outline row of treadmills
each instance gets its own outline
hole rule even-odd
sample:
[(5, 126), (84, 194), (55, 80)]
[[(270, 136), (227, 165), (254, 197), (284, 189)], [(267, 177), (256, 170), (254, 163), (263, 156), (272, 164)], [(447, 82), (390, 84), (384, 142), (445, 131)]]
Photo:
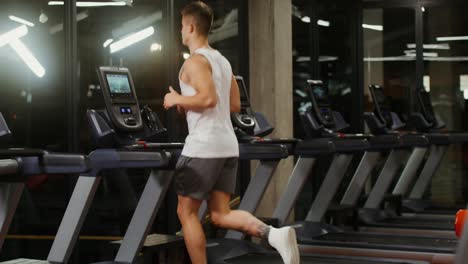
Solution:
[[(296, 225), (301, 254), (301, 263), (414, 263), (468, 263), (468, 229), (459, 240), (454, 236), (454, 212), (433, 208), (423, 197), (449, 145), (468, 142), (468, 134), (439, 132), (443, 125), (433, 112), (429, 94), (423, 91), (418, 94), (419, 111), (410, 115), (408, 122), (414, 131), (400, 131), (405, 125), (391, 109), (381, 87), (372, 85), (370, 89), (375, 106), (374, 112), (365, 114), (365, 120), (372, 134), (341, 134), (348, 126), (340, 113), (332, 110), (327, 89), (320, 81), (309, 81), (304, 96), (305, 103), (299, 111), (308, 138), (304, 140), (264, 138), (274, 130), (263, 115), (252, 109), (245, 84), (241, 77), (236, 77), (241, 91), (241, 112), (232, 114), (232, 121), (239, 139), (240, 159), (246, 161), (259, 160), (256, 171), (243, 194), (239, 209), (255, 212), (280, 161), (290, 156), (297, 158), (293, 172), (272, 216), (279, 225), (284, 225), (295, 206), (302, 189), (313, 175), (314, 166), (323, 159), (333, 158), (305, 219)], [(79, 175), (77, 182), (46, 260), (16, 259), (2, 263), (68, 263), (104, 171), (133, 168), (150, 168), (151, 172), (114, 260), (99, 263), (141, 263), (139, 256), (145, 240), (153, 225), (153, 221), (169, 188), (175, 163), (183, 147), (183, 143), (161, 143), (148, 141), (157, 138), (165, 129), (154, 112), (146, 107), (140, 108), (129, 69), (114, 67), (100, 67), (98, 71), (106, 109), (101, 110), (88, 110), (87, 116), (97, 149), (87, 155), (55, 153), (34, 149), (6, 148), (11, 133), (0, 113), (0, 253), (28, 177), (40, 174), (57, 175)], [(270, 249), (251, 242), (240, 232), (228, 231), (224, 237), (209, 240), (207, 244), (209, 263), (282, 263), (280, 256)], [(345, 215), (352, 212), (354, 221), (349, 225), (336, 226), (333, 220), (325, 222), (325, 216), (331, 207)], [(342, 195), (338, 191), (351, 167), (352, 159), (360, 161)], [(379, 172), (369, 192), (364, 196), (364, 190), (372, 171)], [(205, 203), (200, 210), (200, 219), (206, 215), (207, 208)], [(335, 199), (341, 202), (334, 206)]]

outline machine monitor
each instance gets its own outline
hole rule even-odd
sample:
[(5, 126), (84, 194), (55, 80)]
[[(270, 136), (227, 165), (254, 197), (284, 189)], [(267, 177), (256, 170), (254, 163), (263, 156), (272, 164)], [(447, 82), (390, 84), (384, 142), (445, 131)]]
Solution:
[(114, 73), (110, 72), (112, 73), (107, 73), (105, 74), (110, 93), (112, 97), (131, 97), (132, 93), (131, 88), (129, 77), (127, 74)]
[(377, 85), (372, 85), (369, 87), (371, 94), (372, 98), (374, 102), (375, 112), (380, 121), (385, 123), (387, 127), (391, 128), (393, 124), (393, 120), (391, 114), (390, 105), (382, 87)]
[(248, 104), (249, 100), (249, 99), (246, 86), (243, 78), (238, 76), (237, 75), (236, 80), (239, 88), (241, 104), (245, 103), (246, 101)]
[(418, 99), (421, 109), (421, 111), (424, 117), (428, 122), (433, 123), (435, 122), (435, 114), (433, 109), (432, 102), (430, 96), (430, 94), (423, 89), (421, 89), (418, 94)]
[(241, 109), (240, 113), (231, 113), (231, 119), (235, 127), (237, 127), (245, 131), (251, 131), (248, 133), (254, 133), (254, 129), (256, 125), (254, 114), (251, 108), (250, 101), (248, 95), (246, 86), (244, 80), (241, 76), (236, 76), (235, 78), (237, 82), (239, 89), (241, 104)]
[(334, 122), (332, 110), (330, 108), (330, 101), (328, 91), (328, 89), (324, 86), (322, 81), (316, 80), (308, 80), (309, 96), (312, 102), (314, 110), (320, 122), (325, 126), (330, 127), (334, 125)]
[(100, 67), (98, 71), (100, 83), (102, 88), (107, 111), (114, 125), (123, 131), (134, 132), (138, 131), (142, 129), (142, 122), (138, 100), (136, 96), (135, 89), (130, 72), (127, 68), (117, 67)]

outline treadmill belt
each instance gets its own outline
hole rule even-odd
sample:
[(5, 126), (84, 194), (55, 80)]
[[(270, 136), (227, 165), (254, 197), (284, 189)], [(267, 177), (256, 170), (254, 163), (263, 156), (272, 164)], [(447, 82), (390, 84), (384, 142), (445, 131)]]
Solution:
[(402, 246), (422, 246), (444, 248), (448, 248), (455, 249), (457, 245), (457, 240), (448, 239), (434, 238), (411, 236), (385, 235), (379, 235), (360, 233), (334, 233), (332, 234), (327, 234), (319, 238), (323, 240), (345, 242), (355, 242), (373, 244), (379, 244), (383, 245), (392, 244)]
[[(301, 256), (301, 264), (364, 264), (406, 264), (427, 263), (425, 262), (406, 260), (396, 260), (372, 258), (346, 257), (319, 256)], [(235, 264), (239, 263), (248, 264), (252, 263), (259, 264), (282, 264), (284, 263), (279, 255), (248, 254), (234, 258), (230, 259), (224, 261), (224, 263)]]

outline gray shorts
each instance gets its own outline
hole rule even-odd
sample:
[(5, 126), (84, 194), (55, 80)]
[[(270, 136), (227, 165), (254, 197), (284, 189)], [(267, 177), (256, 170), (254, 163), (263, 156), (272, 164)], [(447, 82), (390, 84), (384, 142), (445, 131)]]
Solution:
[(238, 162), (238, 158), (193, 158), (184, 156), (180, 156), (175, 169), (175, 187), (178, 195), (187, 196), (199, 200), (204, 200), (208, 199), (212, 190), (220, 191), (233, 194), (235, 192), (237, 172)]

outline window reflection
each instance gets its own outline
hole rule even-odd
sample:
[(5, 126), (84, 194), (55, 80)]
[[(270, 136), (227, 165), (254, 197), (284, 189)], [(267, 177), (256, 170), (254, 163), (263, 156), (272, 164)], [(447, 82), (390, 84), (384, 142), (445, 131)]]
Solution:
[[(458, 131), (462, 130), (467, 131), (466, 116), (468, 97), (467, 77), (468, 73), (468, 51), (466, 43), (468, 39), (468, 32), (465, 26), (468, 21), (463, 11), (467, 8), (466, 4), (452, 5), (446, 2), (443, 6), (425, 7), (423, 14), (424, 20), (424, 47), (424, 74), (430, 83), (425, 83), (424, 88), (430, 92), (434, 109), (446, 125), (446, 129)], [(463, 157), (467, 151), (466, 146), (458, 145), (453, 145), (449, 149), (439, 169), (433, 179), (430, 191), (432, 200), (439, 205), (453, 206), (458, 204), (462, 205), (467, 193), (466, 168), (463, 164)]]
[(414, 9), (408, 8), (388, 8), (384, 9), (367, 9), (363, 10), (364, 61), (364, 77), (366, 106), (366, 110), (372, 110), (371, 98), (368, 89), (369, 85), (374, 84), (383, 86), (388, 96), (391, 96), (393, 109), (397, 109), (402, 119), (405, 119), (409, 110), (407, 103), (407, 96), (409, 89), (415, 85), (415, 47), (413, 47), (415, 40)]

